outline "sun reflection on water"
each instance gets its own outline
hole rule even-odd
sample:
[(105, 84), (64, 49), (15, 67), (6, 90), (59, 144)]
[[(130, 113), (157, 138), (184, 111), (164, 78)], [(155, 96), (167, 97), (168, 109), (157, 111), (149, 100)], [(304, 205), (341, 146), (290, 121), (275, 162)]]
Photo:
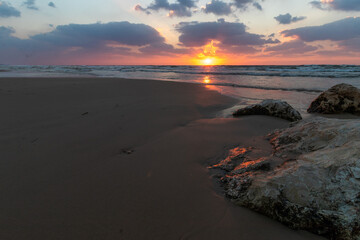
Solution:
[(203, 79), (203, 83), (208, 84), (212, 83), (211, 82), (211, 80), (209, 76), (205, 76)]

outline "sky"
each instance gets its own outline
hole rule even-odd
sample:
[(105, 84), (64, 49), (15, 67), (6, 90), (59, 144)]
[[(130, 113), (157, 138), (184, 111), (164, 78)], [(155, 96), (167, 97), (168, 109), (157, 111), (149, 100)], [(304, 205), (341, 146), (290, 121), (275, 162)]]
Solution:
[(360, 0), (185, 0), (105, 0), (101, 1), (89, 0), (10, 0), (6, 1), (0, 0), (0, 64), (39, 65), (145, 65), (149, 64), (182, 65), (198, 64), (202, 65), (223, 64), (237, 65), (326, 64), (360, 64)]

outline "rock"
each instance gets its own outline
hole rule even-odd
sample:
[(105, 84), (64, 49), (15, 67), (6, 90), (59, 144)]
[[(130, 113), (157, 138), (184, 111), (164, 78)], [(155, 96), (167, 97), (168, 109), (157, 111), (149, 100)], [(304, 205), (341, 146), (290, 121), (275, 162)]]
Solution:
[(234, 161), (230, 158), (213, 167), (221, 167), (223, 174), (221, 181), (225, 189), (225, 193), (238, 205), (247, 207), (271, 217), (295, 229), (303, 229), (333, 239), (340, 239), (349, 240), (360, 239), (360, 120), (345, 120), (321, 118), (313, 118), (293, 123), (290, 128), (276, 131), (268, 136), (273, 146), (273, 152), (262, 157), (250, 158), (252, 149), (248, 148), (240, 154), (236, 154)]
[(285, 119), (291, 121), (297, 121), (302, 119), (301, 114), (286, 102), (278, 100), (265, 100), (261, 102), (261, 103), (249, 106), (238, 110), (233, 113), (233, 116), (236, 117), (247, 115), (265, 115), (277, 117)]
[(313, 101), (307, 111), (310, 113), (322, 113), (326, 114), (343, 113), (360, 113), (360, 90), (352, 85), (346, 84), (339, 84), (334, 86), (328, 90), (324, 92), (317, 98)]

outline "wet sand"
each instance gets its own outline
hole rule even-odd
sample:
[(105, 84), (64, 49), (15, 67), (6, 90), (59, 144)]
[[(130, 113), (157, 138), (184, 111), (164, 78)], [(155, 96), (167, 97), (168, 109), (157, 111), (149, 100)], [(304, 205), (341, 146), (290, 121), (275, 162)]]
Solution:
[(233, 99), (223, 96), (200, 85), (143, 80), (66, 78), (38, 79), (0, 79), (0, 239), (199, 239), (322, 239), (304, 231), (294, 231), (264, 216), (234, 205), (224, 198), (209, 174), (207, 166), (233, 146), (244, 145), (270, 150), (269, 144), (261, 137), (273, 129), (287, 126), (288, 122), (270, 117), (254, 116), (237, 119), (225, 119), (213, 118), (217, 112), (236, 103)]

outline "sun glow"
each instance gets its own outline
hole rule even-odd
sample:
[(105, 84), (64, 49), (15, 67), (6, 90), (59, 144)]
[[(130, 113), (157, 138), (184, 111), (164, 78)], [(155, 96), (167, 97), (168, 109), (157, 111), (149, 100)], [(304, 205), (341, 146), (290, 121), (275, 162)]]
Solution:
[(197, 61), (197, 65), (211, 66), (216, 65), (220, 65), (222, 61), (223, 60), (217, 57), (207, 57), (203, 59), (198, 59)]
[(206, 65), (212, 65), (213, 63), (213, 59), (209, 58), (207, 58), (203, 60), (203, 64)]
[(211, 41), (210, 43), (204, 46), (203, 51), (203, 52), (198, 54), (196, 59), (193, 59), (196, 65), (210, 66), (214, 65), (218, 65), (222, 63), (223, 61), (224, 60), (218, 57), (217, 58), (216, 52), (218, 48), (219, 47), (214, 46), (214, 41)]

